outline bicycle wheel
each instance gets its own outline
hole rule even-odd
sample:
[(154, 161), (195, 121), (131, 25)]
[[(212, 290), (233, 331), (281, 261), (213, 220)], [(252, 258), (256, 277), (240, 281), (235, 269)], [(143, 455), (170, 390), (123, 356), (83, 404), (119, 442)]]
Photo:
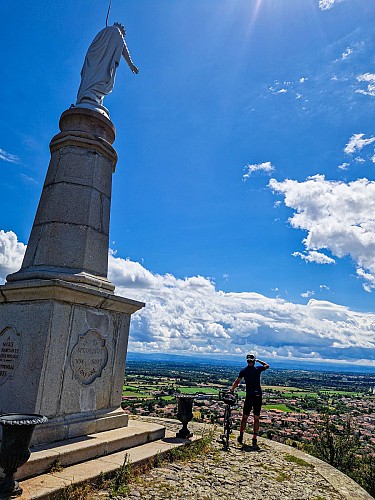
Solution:
[(223, 435), (224, 450), (228, 450), (229, 448), (229, 438), (231, 431), (231, 413), (229, 407), (227, 406), (225, 410), (224, 419), (224, 437)]

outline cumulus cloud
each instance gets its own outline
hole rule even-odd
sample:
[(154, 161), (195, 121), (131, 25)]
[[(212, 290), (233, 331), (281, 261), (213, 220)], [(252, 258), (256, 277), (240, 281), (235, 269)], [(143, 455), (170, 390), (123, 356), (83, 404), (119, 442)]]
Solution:
[(363, 74), (362, 74), (357, 77), (357, 81), (362, 82), (366, 82), (367, 84), (366, 88), (364, 89), (357, 89), (356, 92), (364, 95), (375, 96), (375, 74), (367, 73)]
[[(270, 298), (254, 292), (228, 293), (217, 290), (212, 280), (202, 276), (194, 276), (181, 279), (169, 274), (164, 275), (153, 273), (139, 263), (118, 257), (113, 251), (109, 253), (109, 277), (116, 284), (116, 294), (146, 303), (146, 307), (132, 316), (129, 349), (144, 352), (165, 352), (187, 354), (244, 354), (250, 350), (255, 351), (260, 357), (275, 358), (293, 358), (309, 360), (348, 361), (375, 364), (375, 341), (373, 333), (375, 328), (375, 314), (355, 312), (346, 307), (329, 302), (310, 299), (306, 305), (295, 304), (279, 298)], [(26, 246), (19, 242), (15, 233), (0, 231), (0, 275), (16, 271), (20, 266)], [(312, 292), (306, 292), (307, 296), (311, 296)]]
[(301, 295), (303, 298), (307, 298), (315, 295), (315, 291), (311, 291), (307, 290), (306, 292), (301, 293)]
[(16, 271), (21, 267), (22, 262), (26, 247), (23, 243), (18, 241), (17, 235), (13, 231), (5, 232), (0, 229), (0, 281), (4, 283), (6, 275)]
[(273, 172), (274, 172), (275, 168), (271, 163), (272, 162), (262, 162), (264, 163), (254, 164), (249, 164), (244, 167), (244, 171), (246, 172), (243, 176), (243, 181), (245, 181), (249, 179), (251, 175), (255, 172), (264, 172), (269, 174)]
[(291, 227), (307, 231), (307, 236), (302, 241), (305, 246), (305, 253), (296, 252), (292, 255), (298, 256), (309, 262), (326, 263), (333, 263), (334, 259), (319, 250), (328, 250), (334, 257), (342, 258), (349, 255), (356, 265), (358, 270), (363, 269), (365, 273), (358, 275), (367, 281), (367, 292), (372, 286), (371, 277), (375, 276), (375, 182), (364, 179), (360, 179), (347, 183), (339, 181), (329, 181), (322, 175), (310, 176), (304, 183), (288, 179), (282, 182), (271, 179), (269, 185), (273, 191), (284, 195), (285, 205), (293, 209), (295, 214), (289, 219)]
[(16, 155), (11, 154), (2, 149), (0, 149), (0, 160), (1, 160), (12, 163), (18, 163), (19, 159)]
[(363, 150), (362, 149), (362, 148), (375, 142), (375, 137), (371, 137), (366, 139), (363, 138), (365, 134), (364, 133), (361, 133), (357, 134), (353, 134), (351, 138), (349, 140), (344, 149), (345, 154), (351, 154), (357, 151)]
[[(355, 312), (345, 307), (329, 302), (310, 299), (306, 305), (295, 304), (279, 298), (270, 298), (254, 292), (228, 293), (216, 290), (213, 280), (200, 276), (180, 279), (169, 274), (163, 275), (153, 274), (139, 264), (112, 255), (110, 261), (110, 275), (114, 276), (112, 268), (116, 268), (116, 293), (146, 303), (146, 307), (132, 317), (129, 349), (143, 352), (160, 351), (189, 354), (244, 354), (250, 350), (266, 358), (292, 357), (301, 359), (356, 360), (361, 359), (368, 363), (374, 362), (375, 344), (374, 334), (375, 314)], [(306, 298), (314, 293), (307, 291)]]

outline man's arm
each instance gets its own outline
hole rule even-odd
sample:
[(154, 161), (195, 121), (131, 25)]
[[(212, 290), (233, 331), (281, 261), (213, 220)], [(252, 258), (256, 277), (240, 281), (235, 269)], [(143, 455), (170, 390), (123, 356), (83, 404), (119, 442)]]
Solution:
[(139, 73), (139, 69), (134, 65), (131, 59), (130, 54), (127, 47), (126, 43), (124, 41), (124, 46), (123, 48), (122, 55), (126, 61), (129, 67), (134, 74), (138, 74)]
[(264, 368), (266, 371), (269, 367), (270, 368), (269, 364), (265, 362), (258, 359), (255, 360), (255, 361), (261, 364)]
[(241, 377), (238, 377), (234, 382), (230, 390), (230, 392), (232, 392), (233, 393), (235, 389), (236, 389), (239, 384), (241, 380)]

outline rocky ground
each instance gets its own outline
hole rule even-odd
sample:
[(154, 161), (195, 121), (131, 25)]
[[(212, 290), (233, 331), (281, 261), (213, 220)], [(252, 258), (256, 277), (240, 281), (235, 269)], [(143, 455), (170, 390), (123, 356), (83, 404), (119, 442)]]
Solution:
[[(165, 463), (130, 481), (127, 492), (111, 496), (110, 491), (100, 491), (93, 498), (97, 499), (112, 498), (119, 500), (125, 498), (147, 500), (184, 499), (208, 500), (215, 499), (245, 499), (303, 500), (337, 500), (347, 498), (337, 492), (323, 476), (316, 471), (314, 466), (287, 453), (276, 452), (265, 440), (259, 440), (259, 449), (255, 450), (251, 445), (251, 435), (247, 435), (244, 446), (238, 445), (233, 434), (229, 451), (223, 451), (221, 443), (216, 440), (217, 434), (209, 451), (186, 462)], [(170, 420), (167, 425), (172, 431), (180, 427)], [(202, 429), (192, 424), (188, 427), (197, 433)]]

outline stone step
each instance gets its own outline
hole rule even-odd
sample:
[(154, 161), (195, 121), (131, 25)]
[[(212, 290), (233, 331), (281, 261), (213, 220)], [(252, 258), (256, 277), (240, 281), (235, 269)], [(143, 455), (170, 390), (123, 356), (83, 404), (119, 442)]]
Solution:
[(157, 456), (161, 457), (172, 449), (184, 446), (195, 440), (200, 439), (200, 437), (194, 437), (189, 440), (180, 439), (175, 437), (175, 433), (167, 430), (165, 437), (159, 440), (150, 442), (125, 450), (107, 455), (81, 463), (67, 467), (60, 471), (55, 471), (48, 474), (42, 474), (19, 483), (24, 492), (19, 500), (51, 500), (63, 498), (63, 490), (71, 485), (78, 486), (89, 482), (93, 482), (103, 474), (111, 474), (122, 467), (126, 458), (134, 467), (148, 462)]
[(53, 468), (66, 467), (99, 457), (109, 455), (119, 451), (124, 450), (142, 445), (146, 443), (162, 439), (165, 435), (165, 427), (161, 425), (152, 423), (130, 420), (128, 426), (108, 431), (102, 432), (38, 447), (31, 449), (32, 453), (29, 461), (20, 468), (16, 474), (16, 479), (20, 480), (41, 474), (49, 471)]

